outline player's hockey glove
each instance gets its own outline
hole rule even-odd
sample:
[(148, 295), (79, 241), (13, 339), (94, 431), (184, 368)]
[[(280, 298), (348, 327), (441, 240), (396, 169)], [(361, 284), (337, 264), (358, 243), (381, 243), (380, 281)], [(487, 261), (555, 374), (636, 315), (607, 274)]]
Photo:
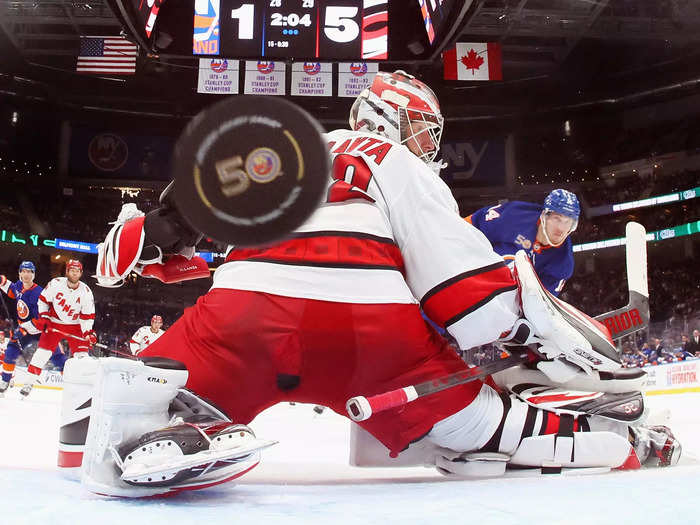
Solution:
[(82, 335), (85, 340), (88, 346), (88, 349), (92, 349), (94, 346), (98, 341), (97, 335), (96, 334), (94, 330), (90, 330), (82, 333)]
[(49, 323), (48, 319), (43, 317), (39, 317), (25, 322), (20, 325), (20, 330), (23, 330), (26, 335), (26, 333), (34, 335), (41, 333), (45, 331)]

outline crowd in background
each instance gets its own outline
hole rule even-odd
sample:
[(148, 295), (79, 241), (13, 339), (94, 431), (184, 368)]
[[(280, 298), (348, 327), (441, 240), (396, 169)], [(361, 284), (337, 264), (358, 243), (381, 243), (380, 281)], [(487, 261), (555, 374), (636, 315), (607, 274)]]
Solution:
[[(577, 192), (585, 211), (571, 240), (576, 244), (624, 236), (625, 224), (631, 220), (641, 222), (650, 232), (700, 220), (700, 198), (591, 217), (586, 211), (597, 207), (692, 189), (700, 185), (700, 171), (687, 169), (672, 173), (665, 167), (643, 175), (635, 173), (601, 179), (599, 167), (635, 160), (651, 159), (666, 153), (684, 151), (690, 156), (697, 154), (700, 147), (700, 122), (687, 118), (679, 122), (655, 124), (641, 129), (574, 123), (570, 134), (559, 136), (550, 129), (538, 129), (521, 133), (518, 137), (515, 158), (523, 190), (513, 198), (541, 203), (553, 183)], [(5, 185), (0, 203), (0, 229), (24, 234), (36, 233), (49, 239), (60, 238), (95, 243), (101, 242), (124, 202), (134, 202), (141, 210), (148, 211), (157, 207), (161, 187), (133, 189), (71, 184), (56, 177), (56, 151), (27, 148), (23, 157), (17, 141), (0, 140), (0, 175), (22, 176), (23, 170), (33, 183)], [(695, 353), (682, 352), (683, 338), (700, 326), (700, 293), (696, 257), (691, 254), (670, 261), (662, 257), (650, 259), (649, 276), (652, 323), (649, 329), (622, 343), (626, 366), (639, 366), (692, 357)], [(99, 288), (89, 276), (96, 263), (96, 256), (79, 254), (86, 267), (84, 279), (95, 293), (97, 312), (95, 327), (103, 344), (120, 351), (127, 351), (129, 337), (155, 314), (163, 316), (165, 329), (170, 325), (209, 288), (211, 281), (204, 279), (166, 286), (154, 280), (132, 277), (118, 290)], [(616, 309), (627, 302), (627, 291), (618, 260), (610, 264), (596, 260), (594, 270), (577, 260), (577, 269), (563, 291), (562, 298), (587, 313), (595, 314)], [(496, 204), (489, 191), (460, 197), (460, 207), (464, 216), (485, 205)], [(0, 272), (14, 279), (17, 265), (25, 256), (8, 250), (0, 254)], [(468, 351), (467, 359), (477, 364), (497, 358), (501, 350), (489, 345)], [(48, 254), (37, 260), (37, 282), (43, 286), (57, 271)], [(221, 252), (225, 247), (205, 238), (197, 247), (203, 251)], [(662, 339), (664, 352), (652, 349), (655, 338)], [(0, 327), (9, 333), (9, 327), (0, 312)]]
[(595, 184), (582, 184), (580, 197), (591, 207), (595, 207), (607, 204), (623, 203), (643, 199), (649, 197), (692, 189), (700, 184), (700, 172), (696, 170), (675, 170), (670, 173), (630, 174), (608, 178)]

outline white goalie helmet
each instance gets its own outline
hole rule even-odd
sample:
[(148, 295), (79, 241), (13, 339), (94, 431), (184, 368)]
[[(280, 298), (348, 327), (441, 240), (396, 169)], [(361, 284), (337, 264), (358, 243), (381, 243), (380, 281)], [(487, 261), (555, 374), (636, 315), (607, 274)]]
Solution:
[(349, 121), (351, 129), (378, 134), (406, 146), (423, 161), (430, 164), (437, 155), (444, 123), (437, 98), (431, 88), (411, 75), (401, 70), (392, 73), (378, 72), (375, 77), (371, 86), (360, 94), (352, 106)]

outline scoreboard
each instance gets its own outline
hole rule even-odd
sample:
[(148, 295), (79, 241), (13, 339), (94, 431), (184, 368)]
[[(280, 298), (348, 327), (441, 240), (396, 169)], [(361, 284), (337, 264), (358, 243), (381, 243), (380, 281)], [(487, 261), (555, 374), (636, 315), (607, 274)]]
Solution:
[(193, 54), (237, 58), (359, 60), (386, 60), (388, 47), (388, 0), (194, 0)]

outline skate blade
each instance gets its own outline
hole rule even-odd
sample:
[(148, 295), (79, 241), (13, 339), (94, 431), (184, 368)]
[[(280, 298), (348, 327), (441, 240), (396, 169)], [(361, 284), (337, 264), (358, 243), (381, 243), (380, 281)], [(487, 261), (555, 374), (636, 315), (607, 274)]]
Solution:
[(181, 471), (203, 465), (209, 465), (219, 461), (240, 462), (247, 460), (253, 454), (274, 445), (279, 441), (257, 439), (235, 449), (219, 450), (206, 450), (190, 456), (183, 456), (179, 461), (170, 463), (166, 469), (161, 465), (151, 466), (137, 463), (127, 466), (120, 477), (123, 481), (147, 478), (171, 478)]

